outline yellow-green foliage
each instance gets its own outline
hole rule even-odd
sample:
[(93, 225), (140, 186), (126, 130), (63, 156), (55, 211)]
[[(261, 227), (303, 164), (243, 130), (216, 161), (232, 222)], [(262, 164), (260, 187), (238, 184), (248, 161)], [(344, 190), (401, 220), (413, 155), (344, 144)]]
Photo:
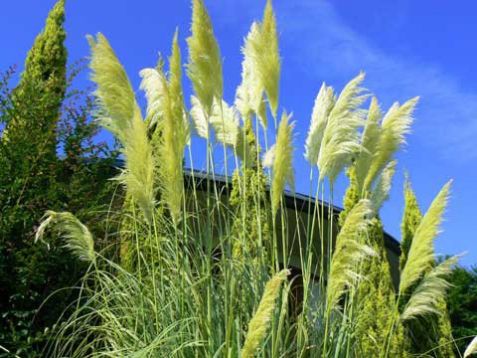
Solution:
[(405, 202), (403, 215), (401, 225), (401, 245), (400, 268), (402, 270), (406, 263), (408, 254), (412, 241), (414, 235), (418, 226), (422, 219), (422, 214), (417, 201), (414, 191), (413, 191), (409, 180), (406, 180), (404, 188), (404, 200)]
[(154, 165), (151, 146), (147, 134), (147, 128), (140, 111), (127, 75), (107, 40), (102, 34), (98, 34), (96, 39), (89, 37), (92, 54), (91, 59), (92, 79), (97, 85), (96, 96), (100, 106), (98, 116), (101, 125), (110, 131), (118, 138), (122, 145), (122, 150), (125, 160), (125, 168), (117, 179), (124, 185), (135, 204), (139, 206), (147, 219), (151, 219), (155, 202), (154, 177)]
[[(266, 258), (267, 253), (265, 252), (270, 243), (270, 239), (269, 206), (266, 189), (267, 180), (260, 161), (256, 162), (249, 161), (255, 165), (246, 166), (244, 162), (241, 174), (239, 170), (235, 170), (232, 180), (232, 188), (229, 201), (232, 206), (235, 210), (235, 218), (232, 225), (233, 249), (233, 257), (240, 263), (247, 259), (256, 260), (261, 260)], [(243, 140), (252, 152), (260, 151), (253, 130), (250, 119), (246, 119), (244, 130)]]
[[(66, 89), (66, 71), (65, 67), (67, 56), (67, 52), (63, 44), (66, 37), (66, 33), (63, 25), (65, 18), (65, 0), (58, 0), (53, 8), (48, 15), (44, 29), (36, 38), (34, 44), (28, 53), (25, 63), (25, 69), (21, 78), (17, 94), (21, 96), (22, 86), (35, 80), (45, 81), (45, 88), (52, 92), (56, 91), (57, 100), (60, 104)], [(54, 114), (58, 115), (58, 111)]]
[(441, 298), (437, 303), (436, 308), (438, 312), (437, 325), (438, 329), (438, 333), (437, 335), (438, 339), (435, 345), (431, 348), (435, 348), (439, 347), (437, 350), (442, 358), (446, 357), (450, 358), (455, 356), (453, 351), (454, 347), (454, 338), (452, 334), (452, 328), (448, 310), (446, 300)]
[(263, 341), (266, 336), (269, 323), (271, 319), (275, 306), (276, 301), (280, 292), (280, 287), (290, 273), (289, 270), (285, 269), (274, 275), (267, 283), (262, 297), (256, 312), (250, 322), (249, 322), (247, 335), (242, 350), (241, 358), (248, 358), (253, 357), (255, 352)]
[[(24, 131), (33, 126), (40, 128), (42, 133), (45, 137), (43, 141), (39, 138), (34, 139), (45, 146), (52, 157), (56, 154), (56, 125), (59, 119), (59, 112), (66, 90), (66, 69), (67, 53), (64, 43), (66, 33), (63, 25), (65, 17), (65, 0), (59, 0), (48, 15), (44, 29), (36, 38), (34, 43), (27, 55), (23, 72), (18, 86), (15, 90), (13, 100), (19, 105), (27, 101), (34, 101), (40, 103), (44, 106), (42, 113), (35, 114), (35, 123), (26, 123), (24, 117), (14, 117), (8, 124), (2, 135), (3, 140), (7, 140), (7, 131)], [(31, 98), (31, 91), (35, 91), (35, 98)]]
[(214, 99), (221, 100), (222, 96), (223, 87), (221, 58), (219, 48), (213, 32), (211, 21), (202, 0), (193, 0), (193, 8), (191, 29), (192, 34), (187, 40), (189, 48), (189, 62), (187, 66), (187, 73), (192, 82), (196, 96), (203, 105), (206, 116), (210, 115)]
[(374, 249), (377, 254), (364, 263), (362, 267), (362, 273), (365, 278), (361, 281), (355, 298), (357, 307), (355, 338), (360, 357), (376, 357), (381, 355), (386, 349), (388, 342), (387, 334), (393, 322), (395, 322), (395, 331), (389, 341), (389, 357), (406, 357), (407, 344), (405, 338), (402, 324), (398, 320), (398, 312), (395, 300), (395, 293), (392, 281), (390, 267), (384, 246), (382, 223), (375, 217), (370, 223), (365, 241)]
[(243, 168), (241, 176), (238, 170), (233, 174), (232, 189), (229, 201), (232, 206), (236, 209), (236, 217), (233, 223), (232, 231), (233, 243), (233, 256), (239, 263), (245, 260), (260, 260), (266, 258), (266, 251), (267, 247), (270, 243), (270, 230), (269, 217), (266, 205), (266, 185), (267, 179), (261, 168)]

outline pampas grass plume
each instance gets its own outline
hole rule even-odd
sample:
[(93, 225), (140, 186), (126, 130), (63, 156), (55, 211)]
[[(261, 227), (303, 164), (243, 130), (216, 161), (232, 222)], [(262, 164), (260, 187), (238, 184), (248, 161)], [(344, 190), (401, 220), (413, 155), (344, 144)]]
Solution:
[(266, 335), (269, 323), (273, 312), (275, 308), (275, 303), (280, 291), (280, 287), (290, 273), (290, 270), (284, 269), (273, 276), (267, 283), (265, 287), (264, 292), (256, 312), (250, 321), (248, 326), (248, 330), (244, 345), (243, 345), (241, 357), (244, 358), (251, 358), (262, 342)]

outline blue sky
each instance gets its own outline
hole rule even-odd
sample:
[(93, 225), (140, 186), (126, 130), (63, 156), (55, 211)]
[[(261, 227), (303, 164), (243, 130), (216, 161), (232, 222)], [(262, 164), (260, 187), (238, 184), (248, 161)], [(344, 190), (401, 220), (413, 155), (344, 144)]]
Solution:
[[(282, 75), (280, 106), (293, 112), (296, 123), (295, 156), (297, 191), (308, 193), (308, 167), (303, 158), (303, 145), (315, 96), (323, 80), (338, 90), (361, 70), (367, 72), (366, 87), (376, 95), (385, 109), (396, 100), (401, 101), (417, 95), (421, 96), (412, 133), (405, 148), (398, 154), (399, 166), (390, 199), (385, 205), (382, 216), (387, 231), (398, 237), (403, 204), (402, 191), (404, 172), (408, 170), (422, 208), (426, 209), (434, 196), (448, 179), (454, 179), (452, 195), (442, 233), (437, 241), (437, 252), (446, 254), (468, 252), (461, 262), (468, 265), (477, 263), (476, 211), (474, 207), (477, 200), (477, 41), (476, 2), (471, 0), (455, 2), (428, 0), (417, 1), (405, 0), (388, 1), (368, 0), (355, 1), (337, 0), (274, 0), (278, 20), (283, 71)], [(172, 35), (178, 26), (184, 56), (186, 55), (185, 40), (189, 33), (190, 3), (186, 0), (100, 0), (67, 0), (67, 44), (71, 62), (88, 55), (88, 47), (84, 35), (102, 32), (107, 36), (127, 70), (134, 85), (139, 88), (139, 69), (155, 65), (159, 51), (168, 56)], [(253, 20), (260, 19), (265, 0), (206, 0), (220, 45), (224, 63), (225, 99), (231, 102), (240, 79), (241, 45)], [(54, 0), (19, 0), (4, 2), (0, 16), (0, 70), (17, 63), (20, 67)], [(338, 182), (335, 197), (342, 198), (346, 182), (342, 177)], [(86, 72), (77, 83), (81, 86), (88, 85)], [(187, 94), (191, 87), (187, 81)]]

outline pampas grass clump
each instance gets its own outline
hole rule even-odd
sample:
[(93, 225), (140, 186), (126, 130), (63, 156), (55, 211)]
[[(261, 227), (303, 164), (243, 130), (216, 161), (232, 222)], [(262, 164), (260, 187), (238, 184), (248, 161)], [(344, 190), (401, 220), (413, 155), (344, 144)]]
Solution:
[[(202, 0), (194, 0), (186, 70), (194, 91), (187, 109), (182, 86), (182, 62), (177, 31), (167, 63), (160, 58), (156, 67), (143, 69), (140, 74), (147, 104), (144, 118), (127, 75), (105, 36), (90, 37), (92, 78), (97, 86), (97, 121), (119, 141), (125, 165), (117, 179), (121, 185), (122, 209), (111, 214), (111, 237), (119, 237), (120, 247), (101, 247), (86, 226), (70, 213), (47, 212), (37, 231), (37, 239), (45, 243), (47, 227), (65, 238), (65, 245), (81, 260), (89, 263), (87, 274), (77, 287), (81, 295), (70, 318), (56, 331), (45, 355), (63, 357), (173, 357), (360, 357), (356, 320), (363, 306), (359, 292), (366, 286), (368, 261), (387, 260), (384, 243), (369, 243), (378, 227), (379, 210), (388, 197), (397, 164), (393, 157), (409, 131), (417, 98), (392, 106), (384, 116), (375, 97), (366, 105), (370, 94), (363, 89), (364, 73), (354, 77), (337, 96), (333, 88), (323, 83), (315, 100), (303, 154), (310, 165), (310, 194), (322, 193), (309, 201), (308, 211), (293, 210), (282, 200), (287, 185), (294, 190), (293, 155), (293, 124), (285, 110), (277, 124), (281, 64), (275, 15), (270, 0), (266, 2), (262, 21), (253, 23), (242, 48), (242, 79), (233, 102), (223, 99), (222, 60), (210, 18)], [(383, 313), (391, 324), (380, 332), (386, 343), (379, 347), (382, 357), (389, 357), (390, 341), (408, 347), (397, 327), (403, 321), (426, 319), (431, 314), (442, 313), (441, 302), (450, 283), (445, 279), (457, 259), (453, 257), (437, 266), (433, 243), (439, 230), (451, 186), (447, 183), (435, 199), (414, 233), (400, 277), (398, 292), (390, 297), (395, 308)], [(333, 198), (333, 183), (346, 169), (351, 175), (350, 202), (338, 226), (335, 209), (324, 202)], [(206, 160), (206, 174), (190, 171), (184, 181), (184, 161), (193, 167), (197, 154)], [(233, 162), (233, 183), (215, 181), (215, 168), (225, 168)], [(275, 119), (275, 144), (269, 148), (268, 113)], [(192, 134), (204, 139), (206, 146), (193, 147)], [(464, 355), (468, 357), (475, 348), (475, 339)], [(223, 154), (217, 158), (216, 145), (222, 146)], [(314, 171), (318, 170), (318, 183), (313, 182)]]

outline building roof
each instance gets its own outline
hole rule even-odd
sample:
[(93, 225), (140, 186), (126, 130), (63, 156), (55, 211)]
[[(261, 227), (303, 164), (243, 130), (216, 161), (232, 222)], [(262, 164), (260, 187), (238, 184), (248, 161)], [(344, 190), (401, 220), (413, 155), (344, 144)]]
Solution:
[[(184, 169), (186, 185), (190, 185), (192, 184), (191, 180), (194, 180), (196, 186), (199, 190), (206, 191), (207, 189), (207, 178), (215, 182), (219, 186), (221, 191), (227, 193), (232, 189), (232, 177), (213, 173), (208, 175), (206, 172), (198, 170), (193, 170), (189, 168)], [(301, 212), (313, 212), (316, 202), (324, 206), (327, 215), (331, 207), (335, 215), (338, 215), (343, 209), (335, 205), (331, 206), (329, 203), (318, 200), (310, 196), (298, 193), (294, 193), (290, 191), (285, 191), (285, 204), (288, 209), (298, 210)], [(398, 256), (401, 254), (399, 241), (388, 233), (384, 231), (384, 240), (386, 248), (393, 252)]]

